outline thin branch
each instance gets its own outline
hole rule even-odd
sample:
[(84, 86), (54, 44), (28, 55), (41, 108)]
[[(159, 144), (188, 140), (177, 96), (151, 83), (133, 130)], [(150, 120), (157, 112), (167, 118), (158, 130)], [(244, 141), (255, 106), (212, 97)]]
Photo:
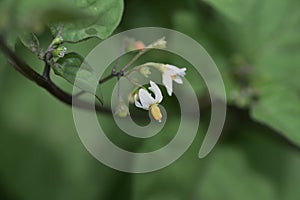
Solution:
[(121, 87), (120, 76), (118, 76), (118, 97), (119, 101), (122, 101), (122, 92)]
[(99, 80), (99, 84), (102, 84), (107, 81), (113, 78), (114, 77), (120, 76), (119, 75), (119, 73), (112, 73), (106, 77), (102, 78), (104, 79)]
[(149, 48), (145, 48), (143, 49), (132, 58), (128, 63), (129, 64), (126, 64), (121, 70), (122, 72), (126, 72), (124, 71), (129, 67), (137, 60), (145, 53), (149, 50), (151, 49)]
[(144, 86), (131, 79), (129, 76), (125, 75), (123, 76), (131, 83), (136, 86), (140, 88), (144, 88)]
[(123, 73), (128, 68), (137, 60), (144, 54), (148, 51), (154, 48), (159, 48), (157, 49), (164, 48), (165, 48), (166, 43), (165, 38), (165, 37), (162, 38), (149, 45), (141, 50), (134, 56), (132, 60), (130, 60), (128, 64), (124, 66), (121, 70)]
[(48, 62), (45, 62), (45, 65), (43, 73), (43, 77), (48, 80), (50, 80), (50, 71), (51, 67)]
[[(69, 105), (73, 106), (72, 101), (73, 96), (65, 92), (59, 88), (49, 79), (47, 79), (39, 74), (30, 67), (11, 50), (6, 44), (3, 38), (1, 36), (0, 38), (0, 48), (5, 55), (10, 59), (10, 62), (14, 68), (27, 78), (34, 82), (38, 85), (45, 89), (51, 94), (58, 99), (68, 105)], [(83, 109), (92, 110), (93, 106), (95, 106), (96, 111), (108, 113), (111, 113), (111, 110), (107, 108), (103, 107), (99, 105), (94, 105), (88, 102), (77, 100), (75, 105), (74, 106), (78, 107)]]
[[(95, 104), (81, 100), (77, 99), (75, 104), (73, 104), (73, 98), (76, 98), (81, 95), (84, 91), (74, 95), (74, 96), (62, 90), (53, 83), (50, 78), (50, 68), (49, 69), (50, 64), (45, 65), (45, 69), (43, 75), (43, 76), (36, 72), (14, 53), (8, 46), (2, 36), (0, 36), (0, 50), (8, 57), (9, 61), (15, 69), (27, 78), (43, 88), (59, 100), (68, 105), (87, 110), (93, 111), (95, 109), (97, 112), (113, 114), (112, 113), (111, 109), (102, 106), (98, 104)], [(112, 74), (100, 80), (100, 83), (104, 83), (114, 77), (118, 77), (119, 78), (123, 76), (127, 78), (122, 70)], [(138, 113), (137, 112), (136, 116), (145, 116)], [(49, 78), (45, 78), (44, 76), (49, 77)], [(128, 79), (133, 81), (130, 78)]]

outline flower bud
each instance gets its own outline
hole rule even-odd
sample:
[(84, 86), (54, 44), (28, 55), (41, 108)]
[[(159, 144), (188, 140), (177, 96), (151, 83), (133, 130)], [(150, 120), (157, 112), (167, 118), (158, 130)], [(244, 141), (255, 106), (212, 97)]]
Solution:
[(136, 50), (141, 50), (145, 48), (145, 44), (141, 41), (136, 41), (134, 45)]
[(163, 38), (162, 38), (148, 46), (148, 48), (154, 48), (161, 49), (165, 49), (166, 47), (167, 42), (166, 41), (164, 36)]
[[(136, 88), (129, 94), (128, 99), (129, 97), (129, 102), (133, 104), (135, 101), (134, 96), (135, 98), (135, 96), (138, 92), (138, 88)], [(137, 95), (137, 99), (138, 101), (138, 97)]]
[(56, 37), (52, 42), (52, 47), (55, 49), (56, 48), (63, 43), (63, 39), (60, 35), (59, 37)]
[(116, 109), (115, 115), (117, 115), (119, 117), (124, 118), (128, 116), (129, 115), (130, 115), (128, 107), (127, 107), (123, 101), (119, 101), (119, 103)]
[(165, 64), (152, 62), (149, 62), (144, 64), (141, 66), (146, 67), (152, 67), (158, 70), (163, 72), (165, 68)]
[(128, 38), (126, 41), (127, 45), (125, 51), (128, 52), (137, 50), (141, 50), (145, 48), (145, 44), (141, 41), (138, 41), (134, 39)]
[(149, 67), (144, 66), (140, 68), (139, 71), (141, 74), (147, 78), (148, 78), (148, 77), (151, 73), (150, 69), (149, 68)]
[(66, 47), (60, 47), (52, 51), (52, 53), (53, 57), (57, 58), (57, 57), (61, 58), (64, 57), (65, 53), (66, 53), (67, 49)]

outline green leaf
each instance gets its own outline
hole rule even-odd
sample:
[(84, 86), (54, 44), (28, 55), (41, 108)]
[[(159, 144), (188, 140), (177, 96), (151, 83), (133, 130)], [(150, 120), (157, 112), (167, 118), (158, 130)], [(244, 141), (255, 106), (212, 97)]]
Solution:
[(271, 127), (276, 130), (291, 141), (300, 146), (300, 133), (299, 135), (300, 125), (299, 121), (300, 117), (300, 95), (295, 93), (294, 91), (289, 88), (282, 86), (277, 86), (273, 83), (272, 85), (269, 85), (263, 88), (260, 92), (262, 95), (257, 103), (254, 104), (251, 109), (251, 114), (254, 119), (259, 121)]
[(11, 48), (14, 48), (17, 39), (20, 32), (37, 33), (42, 33), (45, 29), (49, 23), (55, 23), (62, 22), (69, 23), (76, 20), (80, 20), (88, 17), (88, 15), (82, 11), (69, 0), (54, 0), (50, 1), (28, 0), (20, 0), (16, 1), (6, 0), (0, 0), (0, 32), (6, 33), (7, 40)]
[[(280, 1), (282, 0), (254, 0), (243, 2), (236, 0), (206, 0), (206, 2), (213, 6), (219, 12), (225, 14), (226, 18), (219, 19), (222, 23), (227, 25), (223, 29), (222, 35), (227, 36), (228, 46), (232, 47), (232, 53), (231, 57), (238, 55), (246, 61), (245, 64), (254, 70), (254, 76), (251, 84), (260, 87), (260, 80), (273, 82), (281, 80), (284, 84), (299, 88), (300, 82), (297, 76), (299, 72), (299, 68), (297, 64), (300, 60), (299, 54), (300, 50), (299, 45), (300, 37), (299, 32), (300, 14), (298, 10), (300, 2), (296, 0)], [(231, 15), (235, 15), (234, 20), (243, 22), (241, 23), (233, 23), (227, 20)], [(226, 55), (227, 51), (222, 53)], [(292, 71), (295, 73), (290, 73)]]
[[(300, 2), (296, 0), (280, 1), (282, 0), (254, 0), (243, 2), (236, 0), (205, 0), (226, 18), (218, 19), (227, 25), (222, 34), (228, 36), (233, 53), (239, 55), (246, 62), (237, 67), (246, 69), (251, 72), (247, 76), (249, 89), (256, 92), (252, 95), (258, 94), (258, 101), (254, 104), (250, 103), (253, 101), (248, 101), (244, 104), (251, 109), (253, 118), (273, 128), (288, 138), (293, 142), (300, 145), (299, 122), (300, 112), (298, 108), (299, 101), (300, 81), (299, 76), (300, 70), (299, 66), (300, 60), (300, 50), (299, 46), (300, 36), (299, 32), (300, 16), (299, 10)], [(241, 92), (248, 90), (241, 85)], [(232, 70), (231, 66), (227, 66), (227, 71)], [(246, 98), (253, 99), (251, 96)]]
[[(94, 94), (95, 92), (93, 89), (93, 85), (97, 83), (98, 81), (97, 77), (93, 74), (93, 70), (91, 66), (90, 66), (85, 62), (83, 57), (76, 53), (67, 53), (63, 58), (58, 59), (56, 63), (52, 67), (56, 75), (58, 75), (62, 77), (66, 80), (73, 85), (75, 84), (75, 86), (87, 92), (93, 94), (102, 104), (102, 97), (100, 89), (100, 87), (97, 87), (96, 94)], [(77, 78), (76, 82), (75, 83), (75, 78)]]
[[(104, 39), (111, 35), (120, 22), (123, 10), (123, 0), (77, 0), (75, 4), (88, 14), (90, 15), (90, 19), (85, 20), (81, 20), (73, 23), (65, 23), (63, 31), (62, 36), (66, 42), (76, 42), (87, 39), (93, 37), (97, 37), (101, 39)], [(58, 31), (57, 29), (58, 25), (50, 26), (53, 35), (56, 35)]]
[(37, 55), (39, 54), (40, 50), (40, 46), (39, 41), (37, 37), (34, 33), (23, 33), (19, 35), (19, 37), (23, 45), (29, 49), (29, 50)]
[(2, 20), (0, 22), (0, 28), (7, 29), (6, 31), (26, 30), (32, 32), (42, 32), (44, 29), (46, 24), (51, 23), (62, 21), (68, 21), (81, 18), (85, 15), (79, 8), (74, 5), (74, 3), (67, 0), (37, 1), (39, 0), (24, 0), (14, 1), (4, 0), (0, 2), (0, 6), (5, 12), (1, 13)]

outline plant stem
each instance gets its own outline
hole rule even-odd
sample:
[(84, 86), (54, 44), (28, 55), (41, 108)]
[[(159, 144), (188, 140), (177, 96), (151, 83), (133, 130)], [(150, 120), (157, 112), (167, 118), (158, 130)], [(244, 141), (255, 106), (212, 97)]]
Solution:
[(134, 85), (140, 88), (144, 88), (144, 86), (136, 82), (129, 77), (130, 76), (124, 75), (125, 78)]
[(120, 76), (118, 76), (118, 97), (119, 101), (122, 101), (122, 94), (121, 87)]
[(113, 77), (117, 77), (118, 75), (118, 73), (111, 73), (111, 74), (107, 76), (102, 79), (99, 80), (99, 84), (102, 84), (107, 81), (113, 78)]
[[(103, 107), (99, 105), (94, 105), (90, 103), (88, 102), (77, 100), (76, 104), (73, 104), (72, 100), (73, 96), (65, 92), (58, 87), (49, 79), (42, 76), (35, 71), (30, 67), (21, 59), (9, 48), (5, 42), (3, 37), (0, 36), (0, 48), (5, 55), (9, 58), (10, 62), (14, 68), (27, 78), (34, 82), (38, 85), (45, 89), (51, 94), (58, 99), (68, 105), (75, 106), (78, 108), (86, 109), (88, 110), (92, 110), (93, 106), (95, 106), (95, 109), (99, 112), (111, 113), (111, 110), (107, 108)], [(47, 77), (48, 76), (48, 72), (50, 73), (48, 65), (48, 63), (45, 67), (44, 73)]]
[(48, 80), (50, 80), (50, 73), (51, 65), (50, 67), (49, 63), (45, 62), (45, 65), (43, 73), (43, 77)]
[(145, 53), (149, 50), (151, 49), (145, 48), (143, 49), (132, 58), (129, 62), (129, 63), (124, 66), (124, 67), (120, 70), (124, 73), (127, 68), (129, 67), (137, 60)]

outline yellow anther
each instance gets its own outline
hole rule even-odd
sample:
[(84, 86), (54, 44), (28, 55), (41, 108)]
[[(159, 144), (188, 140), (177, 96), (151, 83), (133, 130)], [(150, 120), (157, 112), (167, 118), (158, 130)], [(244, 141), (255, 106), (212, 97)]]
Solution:
[(162, 116), (160, 109), (157, 104), (153, 104), (155, 105), (151, 105), (150, 110), (151, 113), (153, 117), (156, 121), (161, 122)]

